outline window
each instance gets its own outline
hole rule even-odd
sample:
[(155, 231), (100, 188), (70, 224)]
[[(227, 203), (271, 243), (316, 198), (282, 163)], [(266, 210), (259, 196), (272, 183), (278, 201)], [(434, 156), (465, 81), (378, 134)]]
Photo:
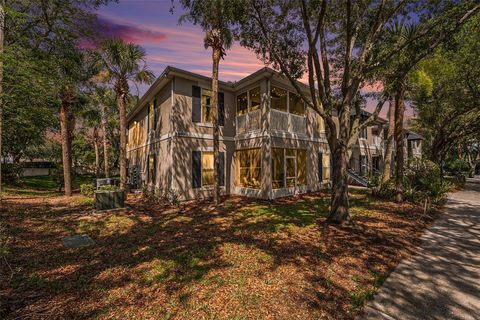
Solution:
[(305, 107), (303, 102), (301, 98), (296, 94), (280, 88), (272, 86), (271, 93), (271, 108), (274, 109), (285, 112), (288, 112), (296, 115), (303, 116), (305, 115)]
[(367, 137), (367, 128), (363, 128), (360, 132), (359, 134), (359, 138), (361, 138), (366, 139)]
[(149, 131), (154, 130), (155, 130), (156, 126), (155, 112), (155, 108), (156, 100), (150, 102), (149, 106), (148, 121), (149, 119), (148, 125)]
[(272, 185), (273, 189), (306, 185), (306, 150), (285, 149), (279, 148), (272, 148), (272, 170), (273, 176)]
[(300, 96), (291, 92), (289, 92), (289, 112), (294, 114), (302, 116), (305, 114), (305, 110), (303, 102), (300, 97)]
[(237, 115), (242, 115), (247, 113), (248, 111), (248, 103), (247, 92), (246, 92), (238, 96), (237, 97)]
[(239, 115), (243, 115), (256, 110), (260, 109), (261, 98), (261, 94), (260, 87), (256, 87), (248, 91), (237, 96), (237, 116)]
[(201, 106), (201, 122), (204, 123), (212, 123), (213, 121), (212, 101), (213, 93), (211, 90), (203, 89), (202, 87)]
[(287, 91), (276, 87), (272, 87), (271, 92), (271, 108), (282, 111), (287, 112), (288, 112), (287, 97)]
[(368, 172), (367, 171), (368, 166), (367, 157), (365, 155), (361, 155), (360, 158), (360, 175), (365, 176), (366, 176)]
[(249, 112), (257, 110), (260, 108), (261, 98), (260, 86), (255, 88), (250, 90), (249, 93)]
[(306, 154), (306, 150), (297, 150), (297, 184), (300, 185), (306, 185), (306, 170), (307, 164), (306, 166), (307, 159)]
[(284, 153), (283, 149), (276, 148), (272, 148), (272, 171), (273, 175), (272, 184), (273, 189), (283, 188), (285, 186), (284, 181)]
[(261, 150), (259, 149), (239, 150), (236, 153), (237, 168), (236, 175), (236, 185), (242, 187), (259, 189), (261, 185)]
[(214, 156), (213, 152), (202, 152), (202, 174), (201, 172), (202, 178), (202, 186), (204, 186), (213, 185), (214, 181)]
[(130, 148), (134, 148), (140, 146), (144, 143), (144, 130), (141, 124), (141, 123), (135, 121), (132, 124), (129, 128), (128, 133), (128, 144)]
[(148, 182), (151, 183), (155, 184), (156, 182), (156, 161), (155, 154), (150, 154), (148, 160)]

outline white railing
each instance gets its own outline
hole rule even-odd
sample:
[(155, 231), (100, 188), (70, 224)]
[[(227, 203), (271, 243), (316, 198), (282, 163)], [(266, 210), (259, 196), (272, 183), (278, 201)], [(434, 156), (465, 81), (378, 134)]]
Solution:
[(306, 134), (306, 119), (304, 116), (300, 116), (293, 114), (271, 109), (271, 129), (278, 131), (285, 131), (293, 133), (297, 133)]
[(239, 134), (260, 130), (261, 128), (261, 115), (260, 110), (256, 110), (242, 115), (237, 115), (236, 120), (236, 133)]
[(372, 141), (373, 145), (377, 146), (381, 146), (382, 144), (380, 136), (376, 135), (372, 135)]

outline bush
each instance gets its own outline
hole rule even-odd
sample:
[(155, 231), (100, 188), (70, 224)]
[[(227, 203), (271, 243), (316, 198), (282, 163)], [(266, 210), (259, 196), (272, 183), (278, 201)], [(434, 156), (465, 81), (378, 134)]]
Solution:
[(153, 188), (143, 184), (142, 189), (142, 197), (148, 202), (152, 204), (161, 205), (166, 205), (177, 206), (180, 204), (179, 197), (178, 193), (174, 190), (168, 189), (166, 190), (157, 188)]
[(388, 182), (383, 182), (382, 179), (381, 175), (375, 175), (377, 176), (373, 176), (369, 181), (370, 186), (371, 184), (372, 191), (372, 195), (383, 199), (387, 199), (390, 200), (394, 198), (395, 194), (395, 188), (394, 184), (392, 180), (386, 181)]
[(101, 191), (117, 191), (121, 189), (118, 186), (114, 185), (101, 185), (103, 186), (99, 186), (98, 190)]
[(82, 195), (89, 197), (93, 196), (95, 187), (91, 184), (82, 184), (80, 187), (80, 191)]
[(2, 164), (2, 178), (6, 181), (14, 182), (18, 181), (20, 177), (23, 170), (22, 166), (20, 164), (8, 163), (6, 164)]
[(459, 158), (455, 159), (446, 161), (445, 170), (446, 171), (451, 174), (454, 175), (462, 174), (462, 172), (468, 172), (470, 168), (470, 167), (467, 161), (463, 159), (457, 159)]
[(414, 159), (408, 163), (405, 169), (404, 184), (404, 191), (405, 199), (412, 202), (418, 202), (426, 199), (434, 203), (440, 203), (444, 201), (451, 186), (448, 182), (442, 182), (440, 175), (440, 169), (438, 165), (428, 160)]

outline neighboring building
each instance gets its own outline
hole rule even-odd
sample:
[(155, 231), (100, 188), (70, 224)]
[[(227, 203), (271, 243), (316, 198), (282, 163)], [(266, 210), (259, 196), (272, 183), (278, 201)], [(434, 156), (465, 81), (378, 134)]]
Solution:
[[(289, 82), (272, 69), (264, 68), (237, 82), (219, 82), (220, 165), (218, 169), (223, 194), (234, 194), (269, 199), (319, 189), (329, 184), (330, 174), (330, 153), (325, 136), (324, 121), (312, 110), (305, 107)], [(145, 184), (166, 190), (175, 190), (183, 200), (212, 196), (213, 174), (214, 167), (213, 158), (212, 112), (210, 103), (212, 96), (210, 78), (168, 66), (127, 117), (128, 135), (127, 155), (128, 159), (129, 182), (135, 189)], [(369, 127), (367, 131), (381, 137), (381, 132)], [(376, 140), (367, 137), (365, 141), (374, 144)], [(370, 155), (375, 155), (381, 151), (369, 151)], [(378, 128), (382, 128), (383, 121), (378, 121)]]

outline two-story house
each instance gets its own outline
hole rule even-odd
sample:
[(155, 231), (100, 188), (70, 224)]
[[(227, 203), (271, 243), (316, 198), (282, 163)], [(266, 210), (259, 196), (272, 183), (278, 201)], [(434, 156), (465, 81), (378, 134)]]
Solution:
[[(272, 69), (264, 68), (236, 82), (219, 82), (218, 111), (220, 134), (219, 180), (223, 193), (270, 199), (319, 189), (328, 184), (330, 179), (331, 158), (325, 135), (324, 121), (312, 110), (306, 108), (288, 81)], [(165, 190), (174, 190), (182, 200), (208, 197), (212, 195), (214, 165), (213, 154), (211, 78), (168, 66), (147, 91), (127, 117), (128, 135), (127, 151), (129, 182), (135, 189), (147, 184)], [(381, 164), (382, 142), (378, 137), (382, 135), (383, 119), (368, 129), (364, 140), (369, 146), (368, 151), (359, 146), (353, 152), (351, 165), (356, 166), (358, 157), (359, 170), (370, 171), (372, 164), (376, 171)], [(362, 160), (367, 153), (370, 158)]]

